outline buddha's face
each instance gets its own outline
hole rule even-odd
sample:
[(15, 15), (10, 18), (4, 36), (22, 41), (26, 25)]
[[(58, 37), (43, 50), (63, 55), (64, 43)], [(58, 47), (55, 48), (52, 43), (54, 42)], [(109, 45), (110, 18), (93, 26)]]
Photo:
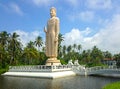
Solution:
[(51, 9), (50, 12), (51, 17), (55, 17), (56, 15), (56, 11), (53, 9)]

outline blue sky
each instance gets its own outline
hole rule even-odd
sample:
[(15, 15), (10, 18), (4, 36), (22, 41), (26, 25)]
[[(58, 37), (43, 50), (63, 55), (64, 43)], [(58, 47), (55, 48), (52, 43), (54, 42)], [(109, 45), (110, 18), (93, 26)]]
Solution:
[(4, 30), (10, 33), (15, 32), (17, 32), (20, 36), (21, 42), (25, 45), (28, 41), (32, 40), (33, 41), (38, 35), (42, 36), (44, 41), (45, 35), (45, 34), (43, 30), (44, 26), (46, 26), (47, 21), (50, 17), (49, 12), (49, 10), (52, 6), (56, 7), (57, 11), (57, 16), (59, 17), (60, 21), (60, 33), (62, 33), (65, 39), (64, 43), (62, 44), (68, 45), (76, 43), (77, 44), (81, 44), (83, 49), (87, 49), (91, 48), (95, 45), (97, 46), (104, 51), (107, 50), (113, 53), (117, 53), (120, 52), (120, 39), (119, 41), (120, 35), (119, 37), (120, 29), (120, 0), (0, 0), (0, 31)]

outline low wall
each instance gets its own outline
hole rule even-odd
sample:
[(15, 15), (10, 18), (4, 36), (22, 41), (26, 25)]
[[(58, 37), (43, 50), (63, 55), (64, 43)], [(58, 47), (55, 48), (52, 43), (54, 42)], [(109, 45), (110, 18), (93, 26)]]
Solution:
[(112, 66), (106, 67), (98, 67), (100, 66), (96, 67), (86, 68), (84, 66), (78, 65), (58, 65), (60, 66), (56, 65), (49, 66), (45, 65), (34, 65), (32, 66), (11, 66), (9, 67), (9, 71), (3, 74), (4, 75), (18, 76), (22, 76), (39, 77), (54, 78), (67, 76), (76, 75), (96, 75), (107, 76), (116, 77), (120, 77), (120, 69), (117, 68)]
[(29, 77), (35, 77), (48, 78), (52, 78), (50, 79), (65, 77), (70, 76), (74, 76), (77, 74), (72, 71), (72, 66), (68, 65), (58, 65), (60, 66), (56, 65), (49, 66), (45, 65), (34, 65), (32, 66), (11, 66), (9, 67), (9, 71), (3, 74), (3, 75), (8, 76), (14, 76)]
[(54, 65), (50, 66), (44, 65), (35, 65), (33, 66), (10, 66), (9, 68), (9, 72), (49, 72), (60, 71), (71, 70), (72, 68), (72, 66), (64, 65), (58, 65), (60, 66)]

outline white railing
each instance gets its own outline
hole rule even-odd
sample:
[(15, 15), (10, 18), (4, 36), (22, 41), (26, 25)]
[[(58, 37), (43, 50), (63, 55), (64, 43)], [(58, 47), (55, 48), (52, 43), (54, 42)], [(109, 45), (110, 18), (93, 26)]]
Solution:
[(114, 72), (112, 73), (116, 72), (120, 72), (120, 69), (116, 68), (118, 67), (112, 66), (103, 66), (105, 67), (101, 66), (93, 67), (89, 68), (85, 68), (85, 66), (77, 65), (58, 65), (60, 66), (56, 65), (49, 66), (45, 65), (34, 65), (32, 66), (10, 66), (9, 68), (9, 72), (49, 72), (62, 71), (66, 71), (71, 70), (75, 72), (76, 74), (87, 75), (92, 74), (96, 74), (97, 72), (97, 74), (101, 73)]
[(103, 66), (105, 67), (101, 66), (95, 66), (97, 67), (86, 68), (86, 71), (90, 72), (94, 71), (107, 70), (118, 70), (118, 68), (114, 66)]
[(55, 71), (59, 71), (70, 70), (73, 68), (71, 66), (65, 65), (58, 65), (60, 66), (54, 65), (50, 66), (44, 65), (36, 65), (32, 66), (10, 66), (9, 69), (10, 72), (40, 72), (44, 71), (48, 72)]
[(81, 75), (79, 74), (83, 75), (96, 74), (100, 74), (109, 73), (107, 72), (112, 73), (120, 73), (120, 69), (116, 68), (118, 67), (112, 66), (106, 66), (102, 67), (104, 66), (99, 66), (88, 68), (83, 67), (79, 66), (77, 66), (75, 67), (74, 65), (73, 70), (74, 71), (78, 74)]

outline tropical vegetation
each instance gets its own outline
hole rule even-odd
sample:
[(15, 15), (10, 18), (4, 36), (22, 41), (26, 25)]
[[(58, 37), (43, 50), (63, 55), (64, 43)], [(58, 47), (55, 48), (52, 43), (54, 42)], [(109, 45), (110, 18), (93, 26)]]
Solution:
[[(15, 32), (13, 33), (8, 33), (7, 31), (3, 31), (1, 32), (0, 33), (0, 72), (3, 72), (7, 70), (8, 68), (8, 66), (19, 65), (44, 65), (47, 58), (45, 54), (45, 50), (44, 43), (41, 36), (38, 36), (36, 39), (35, 37), (35, 41), (31, 41), (26, 44), (25, 48), (21, 42), (20, 36)], [(89, 67), (94, 66), (103, 65), (101, 61), (105, 58), (115, 58), (113, 59), (117, 61), (117, 66), (120, 66), (120, 53), (118, 54), (112, 54), (108, 51), (104, 52), (101, 50), (96, 46), (95, 46), (91, 49), (83, 50), (81, 44), (76, 44), (65, 46), (67, 45), (62, 45), (62, 43), (64, 40), (64, 38), (62, 34), (59, 34), (58, 42), (59, 40), (58, 49), (58, 60), (59, 58), (62, 64), (67, 64), (69, 60), (72, 60), (74, 63), (74, 60), (78, 60), (80, 64), (81, 64), (85, 65)]]

